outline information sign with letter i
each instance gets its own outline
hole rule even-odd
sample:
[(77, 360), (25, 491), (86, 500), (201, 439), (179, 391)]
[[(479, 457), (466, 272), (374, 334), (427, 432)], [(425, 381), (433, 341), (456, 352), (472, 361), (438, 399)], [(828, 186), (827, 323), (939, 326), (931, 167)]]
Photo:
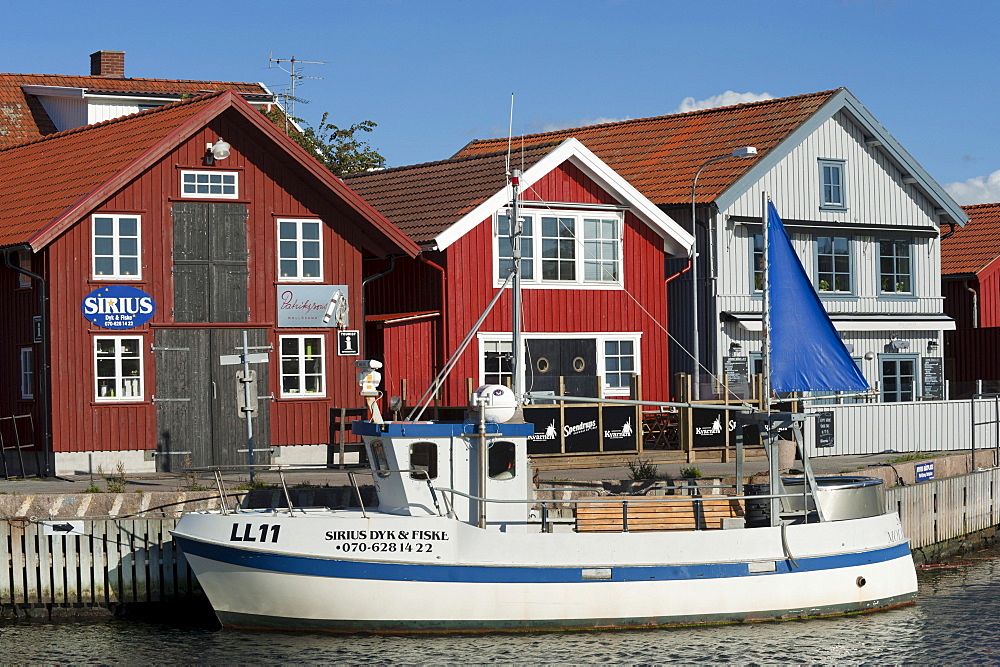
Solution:
[(339, 356), (356, 356), (360, 354), (359, 347), (359, 330), (337, 330), (337, 348)]

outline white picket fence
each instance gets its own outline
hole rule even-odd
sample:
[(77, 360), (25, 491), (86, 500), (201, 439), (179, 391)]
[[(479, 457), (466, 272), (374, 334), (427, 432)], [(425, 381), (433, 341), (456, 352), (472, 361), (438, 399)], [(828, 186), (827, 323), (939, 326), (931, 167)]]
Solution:
[(858, 455), (890, 452), (949, 451), (978, 449), (991, 449), (1000, 446), (1000, 401), (994, 398), (970, 400), (928, 401), (901, 403), (875, 403), (809, 406), (805, 411), (811, 413), (827, 411), (833, 413), (834, 433), (834, 446), (817, 448), (816, 420), (808, 419), (805, 437), (812, 455)]

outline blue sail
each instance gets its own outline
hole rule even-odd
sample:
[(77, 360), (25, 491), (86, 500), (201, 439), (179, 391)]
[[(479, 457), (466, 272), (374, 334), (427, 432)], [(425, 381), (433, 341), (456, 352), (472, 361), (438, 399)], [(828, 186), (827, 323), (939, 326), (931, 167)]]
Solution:
[(777, 392), (808, 391), (865, 391), (869, 384), (851, 357), (822, 304), (792, 246), (775, 206), (769, 201), (767, 206), (769, 246), (767, 250), (770, 313), (771, 369), (771, 388)]

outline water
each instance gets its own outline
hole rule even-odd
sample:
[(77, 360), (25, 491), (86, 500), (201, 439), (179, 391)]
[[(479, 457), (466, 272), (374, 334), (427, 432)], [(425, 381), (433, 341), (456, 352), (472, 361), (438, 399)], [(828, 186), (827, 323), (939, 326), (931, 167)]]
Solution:
[(0, 626), (0, 662), (122, 664), (212, 664), (419, 663), (423, 664), (486, 663), (714, 663), (807, 664), (1000, 663), (1000, 548), (970, 554), (961, 560), (967, 564), (921, 572), (918, 604), (890, 611), (850, 617), (694, 628), (614, 632), (393, 637), (251, 632), (182, 628), (119, 621), (83, 623), (10, 622)]

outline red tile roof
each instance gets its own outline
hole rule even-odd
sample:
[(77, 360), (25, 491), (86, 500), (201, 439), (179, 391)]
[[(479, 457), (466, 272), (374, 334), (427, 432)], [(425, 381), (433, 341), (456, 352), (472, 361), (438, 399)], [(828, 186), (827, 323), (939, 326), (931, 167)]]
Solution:
[(21, 87), (30, 85), (82, 88), (94, 93), (135, 95), (144, 96), (177, 96), (185, 94), (194, 95), (226, 90), (233, 90), (252, 99), (266, 99), (271, 95), (260, 83), (130, 78), (111, 78), (102, 76), (46, 75), (32, 74), (0, 73), (0, 146), (11, 143), (17, 143), (53, 133), (57, 130), (36, 95), (26, 94)]
[(302, 176), (318, 179), (321, 190), (333, 193), (345, 206), (341, 209), (366, 231), (371, 225), (376, 233), (363, 232), (373, 248), (386, 252), (403, 252), (414, 257), (420, 250), (405, 234), (395, 227), (317, 161), (235, 93), (228, 91), (193, 98), (147, 111), (51, 135), (24, 143), (0, 147), (0, 247), (29, 242), (36, 250), (56, 237), (67, 224), (71, 224), (163, 156), (166, 152), (187, 139), (224, 111), (231, 110), (279, 145), (272, 157), (298, 167)]
[[(955, 227), (955, 233), (941, 240), (941, 275), (974, 274), (983, 270), (1000, 256), (1000, 202), (962, 207), (970, 219), (963, 228)], [(951, 230), (941, 229), (945, 233)]]
[(26, 242), (72, 206), (145, 152), (158, 141), (176, 129), (218, 96), (201, 97), (99, 124), (86, 126), (20, 144), (0, 147), (0, 246)]
[[(692, 182), (697, 168), (709, 158), (726, 154), (743, 146), (755, 146), (762, 155), (775, 147), (843, 88), (810, 94), (672, 115), (624, 121), (512, 138), (514, 146), (528, 146), (575, 137), (655, 204), (690, 204)], [(698, 177), (698, 202), (712, 202), (758, 161), (754, 159), (721, 161)], [(457, 153), (456, 158), (506, 149), (508, 138), (473, 141)]]
[[(428, 242), (482, 202), (506, 186), (506, 146), (503, 151), (345, 176), (345, 182), (390, 221), (405, 232), (418, 244)], [(560, 141), (534, 145), (516, 158), (517, 168), (527, 169), (551, 151)]]

